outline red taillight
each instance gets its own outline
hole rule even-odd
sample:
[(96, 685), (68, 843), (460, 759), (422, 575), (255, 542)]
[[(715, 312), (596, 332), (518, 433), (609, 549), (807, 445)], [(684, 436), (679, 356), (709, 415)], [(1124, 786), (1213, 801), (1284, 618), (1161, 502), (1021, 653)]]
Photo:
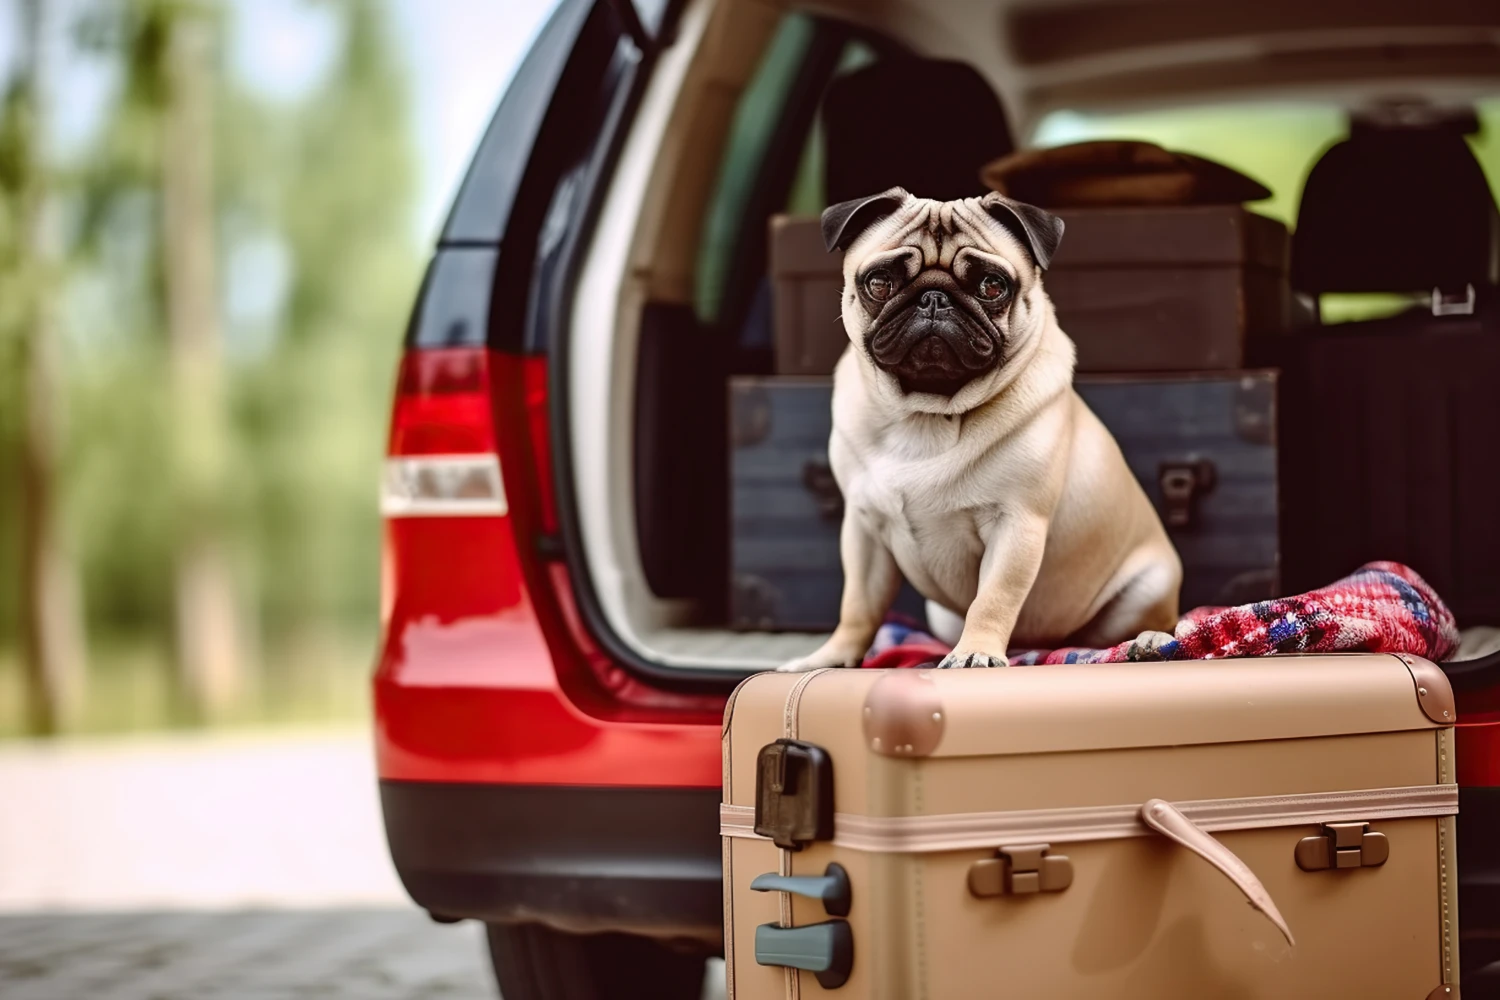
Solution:
[(510, 511), (502, 479), (494, 423), (490, 357), (483, 349), (461, 348), (411, 352), (404, 357), (399, 375), (381, 497), (382, 512), (388, 517), (439, 516), (502, 516)]
[(517, 498), (534, 500), (524, 516), (530, 529), (550, 534), (557, 530), (550, 452), (546, 359), (492, 353), (482, 348), (450, 348), (408, 352), (399, 372), (382, 494), (382, 511), (389, 517), (506, 515)]
[(496, 444), (490, 404), (490, 365), (487, 351), (476, 348), (454, 348), (408, 352), (403, 359), (399, 374), (388, 452), (391, 457), (442, 454), (479, 454), (496, 452)]

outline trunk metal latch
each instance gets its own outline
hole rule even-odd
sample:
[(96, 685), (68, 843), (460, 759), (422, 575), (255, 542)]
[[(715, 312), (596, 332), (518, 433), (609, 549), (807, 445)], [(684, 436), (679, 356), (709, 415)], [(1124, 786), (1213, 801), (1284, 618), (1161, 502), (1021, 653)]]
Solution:
[(826, 462), (809, 461), (803, 465), (802, 480), (804, 486), (813, 497), (818, 508), (819, 516), (825, 520), (836, 523), (842, 520), (844, 509), (844, 498), (830, 467)]
[(977, 861), (968, 870), (968, 887), (973, 896), (985, 898), (1009, 894), (1018, 895), (1063, 891), (1072, 884), (1074, 872), (1068, 856), (1050, 853), (1050, 844), (1002, 846), (996, 858)]
[(1197, 501), (1201, 495), (1213, 489), (1217, 479), (1217, 470), (1213, 462), (1205, 459), (1192, 462), (1164, 462), (1158, 468), (1158, 481), (1164, 506), (1163, 519), (1168, 528), (1184, 528), (1193, 525), (1196, 513)]
[(1376, 867), (1385, 863), (1389, 856), (1389, 841), (1383, 833), (1369, 830), (1369, 824), (1364, 822), (1325, 823), (1319, 835), (1303, 838), (1295, 846), (1295, 861), (1303, 871)]

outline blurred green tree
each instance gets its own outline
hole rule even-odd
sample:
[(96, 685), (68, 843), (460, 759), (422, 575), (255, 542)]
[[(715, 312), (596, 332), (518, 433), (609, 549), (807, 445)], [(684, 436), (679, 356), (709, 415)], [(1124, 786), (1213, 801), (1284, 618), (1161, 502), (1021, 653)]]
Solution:
[[(421, 260), (412, 236), (416, 177), (405, 75), (393, 52), (382, 7), (358, 0), (339, 0), (327, 6), (339, 19), (343, 44), (325, 79), (307, 99), (284, 149), (262, 150), (280, 161), (263, 191), (271, 208), (267, 220), (287, 251), (290, 275), (278, 340), (258, 365), (247, 366), (240, 399), (254, 469), (254, 538), (266, 625), (272, 635), (314, 631), (334, 624), (366, 630), (373, 644), (379, 573), (379, 519), (375, 496), (401, 335), (420, 277)], [(244, 171), (254, 160), (226, 149), (226, 158)], [(238, 132), (238, 142), (263, 144), (264, 132)]]
[[(384, 6), (372, 0), (311, 0), (310, 7), (332, 21), (338, 41), (324, 73), (296, 98), (257, 94), (225, 67), (236, 5), (208, 0), (84, 0), (68, 42), (111, 68), (118, 81), (99, 126), (59, 174), (57, 196), (66, 219), (68, 282), (58, 300), (70, 356), (60, 370), (74, 416), (61, 467), (68, 520), (78, 540), (96, 673), (114, 670), (118, 645), (176, 652), (176, 703), (192, 718), (264, 716), (280, 683), (306, 685), (298, 674), (332, 667), (327, 654), (357, 649), (365, 675), (376, 634), (379, 576), (379, 521), (374, 500), (400, 334), (420, 277), (421, 256), (413, 238), (415, 172), (404, 69), (394, 51)], [(0, 564), (8, 564), (18, 538), (3, 531), (17, 498), (0, 480)], [(227, 306), (247, 283), (272, 306), (246, 321)], [(19, 421), (0, 385), (0, 446), (18, 436)], [(0, 626), (12, 615), (18, 581), (8, 571), (0, 585)], [(17, 378), (15, 365), (0, 362), (0, 380)], [(0, 131), (19, 120), (6, 111)]]
[(215, 13), (206, 3), (152, 3), (149, 16), (160, 19), (162, 44), (152, 51), (164, 63), (158, 72), (164, 77), (165, 106), (160, 125), (164, 293), (171, 360), (170, 376), (178, 517), (175, 559), (175, 623), (177, 660), (189, 698), (197, 711), (210, 717), (226, 713), (244, 689), (239, 602), (226, 550), (224, 504), (231, 449), (225, 409), (214, 169), (218, 30)]
[(5, 90), (3, 111), (0, 115), (0, 341), (10, 353), (11, 375), (5, 396), (15, 400), (11, 441), (18, 495), (16, 526), (18, 620), (26, 688), (26, 729), (42, 735), (58, 731), (76, 710), (85, 678), (84, 649), (75, 565), (61, 529), (57, 502), (64, 388), (59, 384), (56, 299), (60, 286), (58, 233), (52, 164), (47, 141), (50, 108), (45, 39), (49, 30), (49, 7), (38, 0), (26, 0), (20, 5), (23, 45), (16, 69)]

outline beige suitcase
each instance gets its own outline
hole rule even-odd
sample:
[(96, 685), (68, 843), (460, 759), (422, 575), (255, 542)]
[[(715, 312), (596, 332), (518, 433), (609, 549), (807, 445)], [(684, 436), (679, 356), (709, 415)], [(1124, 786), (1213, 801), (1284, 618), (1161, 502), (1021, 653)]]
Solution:
[(935, 1000), (974, 998), (1456, 998), (1458, 961), (1451, 691), (1442, 670), (1422, 659), (1389, 655), (1341, 655), (1139, 664), (1045, 666), (987, 670), (840, 670), (752, 676), (737, 689), (725, 713), (723, 813), (727, 994), (736, 1000), (835, 997)]

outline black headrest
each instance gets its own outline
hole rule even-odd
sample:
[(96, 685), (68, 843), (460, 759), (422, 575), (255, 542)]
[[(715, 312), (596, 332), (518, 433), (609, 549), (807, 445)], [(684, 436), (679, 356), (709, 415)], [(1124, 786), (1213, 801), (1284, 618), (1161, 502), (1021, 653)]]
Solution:
[(948, 200), (981, 195), (987, 191), (979, 175), (984, 164), (1013, 151), (1013, 142), (1002, 104), (986, 80), (966, 63), (906, 57), (884, 59), (831, 81), (823, 100), (822, 119), (826, 137), (826, 200), (834, 204), (900, 186), (920, 197)]
[(1356, 128), (1348, 139), (1330, 148), (1312, 169), (1304, 189), (1292, 243), (1292, 285), (1303, 292), (1418, 292), (1438, 288), (1461, 291), (1467, 283), (1477, 287), (1495, 282), (1500, 218), (1485, 176), (1458, 128)]

